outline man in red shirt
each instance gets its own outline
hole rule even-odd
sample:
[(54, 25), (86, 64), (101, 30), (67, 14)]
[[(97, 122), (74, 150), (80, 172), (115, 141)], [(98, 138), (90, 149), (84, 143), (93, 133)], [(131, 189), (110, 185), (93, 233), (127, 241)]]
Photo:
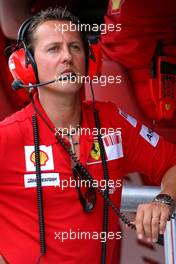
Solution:
[[(118, 263), (116, 252), (118, 248), (121, 235), (117, 216), (109, 205), (107, 216), (108, 220), (104, 221), (104, 196), (109, 199), (119, 208), (120, 204), (123, 176), (128, 172), (139, 171), (147, 175), (152, 181), (162, 185), (161, 194), (153, 202), (139, 206), (135, 223), (138, 237), (153, 242), (157, 241), (158, 233), (163, 234), (167, 220), (172, 213), (176, 198), (175, 186), (176, 182), (176, 151), (175, 146), (167, 142), (157, 134), (146, 127), (111, 103), (91, 102), (81, 102), (80, 97), (84, 84), (79, 78), (86, 75), (86, 45), (82, 32), (69, 28), (71, 22), (78, 26), (79, 22), (67, 9), (57, 8), (43, 11), (32, 18), (23, 37), (23, 45), (29, 50), (35, 61), (37, 68), (37, 77), (42, 85), (54, 78), (57, 82), (43, 85), (35, 95), (30, 105), (0, 123), (0, 142), (1, 146), (0, 157), (1, 178), (0, 183), (0, 225), (1, 229), (0, 244), (0, 251), (3, 256), (10, 264), (29, 263), (77, 263)], [(31, 58), (26, 50), (26, 67), (31, 67)], [(16, 68), (15, 63), (11, 61), (11, 70)], [(63, 27), (69, 29), (63, 32), (58, 29)], [(23, 84), (17, 80), (16, 86)], [(106, 228), (102, 227), (106, 221)], [(109, 173), (109, 179), (105, 178)], [(106, 241), (106, 247), (102, 247)]]

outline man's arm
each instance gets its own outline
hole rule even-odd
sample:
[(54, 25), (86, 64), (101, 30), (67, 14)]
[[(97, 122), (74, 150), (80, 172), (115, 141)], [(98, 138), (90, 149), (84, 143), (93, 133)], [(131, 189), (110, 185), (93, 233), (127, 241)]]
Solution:
[(6, 261), (2, 255), (0, 255), (0, 264), (8, 264), (8, 262), (6, 262)]
[[(162, 137), (155, 132), (132, 117), (120, 110), (117, 122), (122, 129), (122, 139), (125, 157), (126, 161), (125, 166), (126, 173), (137, 171), (148, 177), (150, 181), (161, 186), (161, 193), (164, 194), (170, 195), (176, 203), (176, 145), (169, 143)], [(137, 234), (139, 238), (147, 238), (148, 241), (156, 242), (159, 234), (163, 234), (168, 219), (172, 213), (173, 207), (161, 202), (153, 202), (139, 205), (137, 211), (135, 225), (136, 223)]]
[[(137, 211), (135, 225), (136, 223), (137, 234), (139, 239), (146, 238), (150, 243), (151, 241), (156, 242), (158, 239), (158, 234), (163, 234), (165, 230), (167, 221), (170, 217), (173, 211), (173, 206), (168, 205), (161, 202), (151, 202), (151, 203), (139, 205)], [(174, 201), (175, 204), (176, 202), (176, 166), (173, 166), (164, 174), (161, 185), (161, 194), (166, 194), (170, 196), (171, 196)]]
[(6, 37), (12, 39), (16, 39), (17, 33), (22, 22), (26, 19), (31, 16), (31, 0), (0, 0), (0, 21), (1, 27), (3, 32)]

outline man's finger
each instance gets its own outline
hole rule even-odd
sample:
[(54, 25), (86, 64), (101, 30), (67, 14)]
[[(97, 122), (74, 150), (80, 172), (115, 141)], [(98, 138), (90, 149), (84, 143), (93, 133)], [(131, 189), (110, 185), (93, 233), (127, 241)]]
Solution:
[(159, 211), (156, 209), (157, 210), (153, 210), (152, 215), (151, 230), (152, 228), (151, 232), (152, 230), (152, 240), (153, 242), (157, 242), (158, 238), (159, 231), (160, 225), (160, 211)]
[(143, 229), (144, 227), (145, 237), (146, 237), (148, 242), (151, 242), (152, 240), (152, 227), (151, 229), (152, 223), (151, 224), (152, 218), (152, 212), (149, 207), (148, 210), (145, 210), (143, 222), (143, 227), (144, 225)]
[(144, 237), (143, 221), (144, 213), (142, 209), (141, 210), (139, 206), (137, 211), (135, 223), (136, 223), (136, 230), (138, 238), (139, 239), (145, 238)]
[(167, 214), (164, 212), (161, 213), (160, 222), (159, 232), (160, 234), (164, 234), (164, 233), (166, 226), (168, 218), (168, 214)]

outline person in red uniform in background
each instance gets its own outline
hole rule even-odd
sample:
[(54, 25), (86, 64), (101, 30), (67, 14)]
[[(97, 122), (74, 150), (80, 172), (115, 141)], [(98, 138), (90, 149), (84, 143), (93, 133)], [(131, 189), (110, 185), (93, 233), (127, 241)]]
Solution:
[[(103, 231), (104, 200), (101, 196), (111, 199), (116, 207), (120, 207), (121, 192), (123, 177), (125, 173), (137, 170), (146, 174), (152, 181), (162, 185), (161, 193), (151, 203), (139, 205), (135, 222), (138, 237), (156, 242), (159, 233), (163, 234), (168, 219), (171, 215), (176, 201), (176, 192), (175, 188), (176, 180), (176, 148), (161, 137), (111, 103), (80, 101), (80, 94), (85, 82), (80, 81), (80, 76), (86, 76), (87, 44), (84, 34), (78, 30), (69, 30), (70, 21), (76, 25), (80, 25), (79, 20), (64, 8), (46, 9), (33, 17), (27, 29), (23, 41), (33, 56), (37, 67), (38, 77), (41, 84), (56, 79), (52, 84), (46, 84), (39, 88), (31, 104), (0, 123), (0, 142), (1, 146), (0, 157), (1, 178), (0, 183), (0, 225), (1, 229), (0, 244), (0, 251), (4, 261), (14, 264), (25, 263), (29, 264), (38, 262), (43, 263), (118, 263), (116, 251), (118, 247), (120, 237), (118, 219), (110, 205), (107, 230)], [(67, 31), (62, 32), (58, 29), (63, 26), (69, 27)], [(106, 178), (106, 185), (102, 186), (102, 182), (109, 173), (109, 178)], [(141, 153), (148, 153), (144, 160)], [(74, 128), (74, 133), (71, 133), (70, 127)], [(102, 248), (102, 244), (107, 246)]]
[[(114, 30), (101, 35), (101, 45), (104, 59), (113, 60), (123, 65), (127, 72), (132, 84), (130, 89), (133, 89), (135, 95), (138, 100), (138, 105), (145, 115), (147, 121), (153, 122), (154, 121), (166, 126), (175, 126), (175, 110), (170, 117), (159, 115), (159, 110), (152, 93), (152, 91), (156, 88), (151, 86), (152, 70), (152, 58), (160, 56), (157, 46), (160, 41), (161, 45), (161, 51), (162, 55), (176, 58), (176, 50), (175, 46), (176, 40), (176, 2), (173, 0), (166, 1), (158, 0), (154, 1), (150, 0), (144, 3), (139, 0), (129, 1), (131, 0), (109, 0), (109, 4), (105, 18), (106, 27), (109, 24), (121, 24), (121, 31)], [(174, 110), (175, 108), (175, 101), (174, 103)], [(174, 100), (175, 98), (175, 92), (174, 93)], [(175, 62), (172, 64), (176, 64), (176, 60)], [(174, 82), (174, 88), (175, 86), (175, 80)], [(175, 76), (174, 71), (173, 74)]]
[[(164, 109), (167, 104), (164, 97), (161, 99), (162, 90), (159, 89), (159, 83), (162, 83), (167, 90), (167, 82), (163, 83), (160, 76), (157, 76), (152, 80), (153, 64), (157, 72), (157, 61), (161, 55), (171, 57), (174, 70), (176, 63), (176, 22), (175, 18), (176, 14), (176, 3), (174, 0), (164, 1), (154, 1), (150, 0), (144, 3), (139, 0), (132, 1), (128, 0), (109, 0), (108, 8), (105, 17), (104, 16), (106, 27), (109, 24), (121, 24), (121, 31), (114, 30), (101, 35), (101, 47), (104, 60), (111, 60), (120, 64), (121, 66), (126, 72), (130, 82), (128, 89), (133, 92), (137, 100), (135, 103), (132, 97), (131, 101), (133, 102), (131, 107), (126, 106), (127, 112), (130, 108), (129, 112), (137, 118), (150, 125), (152, 128), (171, 142), (175, 143), (176, 141), (175, 131), (176, 121), (175, 117), (176, 99), (176, 94), (175, 69), (170, 77), (174, 80), (173, 81), (169, 88), (174, 87), (174, 92), (165, 91), (172, 95), (173, 92), (172, 105), (170, 111)], [(152, 185), (144, 175), (142, 178), (144, 184)], [(160, 50), (157, 48), (159, 43), (161, 44)], [(138, 107), (138, 113), (135, 107)], [(125, 100), (121, 104), (125, 104)], [(132, 107), (134, 111), (130, 111)], [(168, 57), (165, 57), (167, 62)]]
[(1, 27), (0, 32), (1, 36), (0, 45), (0, 69), (1, 67), (0, 86), (1, 99), (0, 103), (1, 105), (0, 116), (0, 120), (3, 120), (7, 116), (20, 109), (29, 103), (29, 99), (28, 94), (25, 90), (16, 92), (12, 90), (11, 85), (13, 79), (9, 71), (8, 66), (8, 62), (4, 52), (5, 47), (11, 43), (12, 45), (15, 38), (16, 40), (16, 35), (20, 25), (25, 19), (31, 15), (31, 6), (33, 1), (5, 1), (1, 0), (0, 3), (0, 23)]

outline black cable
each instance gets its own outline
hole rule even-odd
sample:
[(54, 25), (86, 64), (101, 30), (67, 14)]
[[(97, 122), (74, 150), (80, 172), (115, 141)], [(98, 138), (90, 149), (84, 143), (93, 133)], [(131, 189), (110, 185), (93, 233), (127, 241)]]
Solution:
[[(42, 195), (41, 180), (40, 165), (39, 146), (38, 124), (37, 121), (36, 114), (38, 114), (43, 121), (47, 126), (55, 135), (58, 141), (66, 152), (68, 153), (70, 157), (79, 168), (81, 172), (90, 183), (91, 187), (96, 189), (112, 209), (116, 215), (120, 218), (123, 223), (132, 229), (136, 230), (136, 226), (132, 223), (130, 221), (123, 213), (121, 213), (119, 208), (114, 204), (112, 200), (109, 199), (109, 196), (105, 195), (104, 191), (99, 187), (94, 188), (93, 183), (93, 178), (92, 176), (84, 165), (83, 165), (70, 148), (64, 141), (59, 132), (53, 129), (47, 121), (41, 114), (38, 110), (34, 102), (33, 97), (31, 92), (30, 94), (30, 98), (35, 111), (35, 114), (32, 119), (33, 123), (34, 133), (34, 143), (35, 147), (36, 163), (37, 186), (39, 187), (39, 192), (37, 188), (37, 190), (38, 196), (37, 194), (38, 199), (39, 217), (40, 239), (40, 241), (41, 251), (42, 255), (46, 253), (45, 236), (44, 221)], [(95, 108), (94, 102), (93, 101), (93, 106), (95, 111), (94, 114), (96, 121), (99, 120), (98, 113)], [(157, 243), (161, 244), (163, 244), (158, 241)], [(40, 178), (40, 182), (38, 182), (39, 180), (39, 176)], [(38, 161), (39, 165), (37, 165)], [(100, 145), (101, 147), (101, 142)]]
[[(42, 187), (41, 178), (40, 161), (40, 157), (39, 140), (38, 127), (38, 123), (36, 113), (32, 116), (33, 133), (34, 137), (34, 148), (35, 154), (36, 172), (36, 176), (37, 194), (38, 211), (39, 225), (40, 243), (40, 249), (41, 255), (44, 255), (46, 252), (45, 232), (44, 219), (43, 204)], [(32, 96), (31, 94), (30, 96)]]
[(47, 121), (41, 114), (38, 110), (34, 102), (33, 98), (31, 98), (31, 101), (34, 108), (36, 112), (47, 126), (55, 135), (58, 141), (61, 145), (69, 155), (70, 157), (79, 168), (81, 172), (86, 178), (86, 179), (90, 181), (91, 187), (95, 188), (108, 203), (109, 205), (116, 214), (126, 225), (132, 229), (136, 229), (135, 225), (130, 222), (123, 213), (121, 213), (119, 208), (107, 197), (104, 198), (104, 191), (99, 188), (101, 187), (94, 187), (93, 184), (93, 178), (89, 171), (87, 169), (80, 161), (73, 152), (70, 148), (64, 141), (59, 132), (54, 130)]
[[(108, 203), (107, 198), (109, 198), (109, 183), (108, 185), (109, 180), (109, 176), (106, 158), (105, 151), (100, 131), (101, 126), (98, 113), (95, 107), (94, 94), (92, 85), (92, 81), (90, 81), (90, 85), (92, 93), (92, 99), (94, 111), (94, 117), (95, 123), (98, 133), (98, 140), (102, 162), (104, 177), (106, 185), (106, 187), (104, 193), (104, 207), (103, 226), (103, 233), (106, 234), (107, 234), (108, 230)], [(101, 263), (104, 264), (106, 263), (106, 255), (107, 243), (105, 239), (102, 243), (102, 248)]]
[[(108, 186), (109, 178), (107, 164), (106, 159), (104, 147), (100, 132), (100, 123), (98, 113), (95, 108), (94, 111), (94, 117), (96, 125), (96, 127), (98, 130), (98, 141), (100, 149), (101, 156), (103, 169), (105, 182), (106, 182), (106, 187), (104, 191), (104, 209), (103, 226), (103, 233), (106, 234), (108, 233), (108, 203), (107, 198), (109, 198), (109, 184)], [(105, 239), (102, 243), (102, 248), (101, 263), (104, 264), (106, 263), (106, 255), (107, 243)]]
[[(79, 160), (70, 148), (64, 141), (59, 133), (52, 128), (38, 110), (34, 102), (33, 98), (31, 93), (31, 101), (35, 111), (35, 115), (32, 117), (34, 133), (35, 158), (36, 162), (37, 188), (38, 208), (39, 218), (40, 240), (40, 247), (42, 255), (46, 253), (45, 232), (44, 220), (43, 207), (42, 193), (41, 180), (40, 163), (39, 148), (39, 143), (38, 126), (36, 114), (38, 114), (48, 127), (55, 135), (58, 141), (65, 150), (69, 155), (74, 162), (79, 168), (82, 174), (85, 178), (89, 180), (91, 188), (94, 188), (93, 183), (93, 178), (87, 169), (83, 166)], [(102, 157), (102, 161), (104, 173), (104, 176), (106, 180), (106, 188), (104, 192), (101, 188), (97, 187), (96, 189), (101, 195), (104, 199), (104, 212), (103, 231), (107, 233), (108, 231), (108, 204), (112, 209), (120, 218), (126, 225), (132, 229), (136, 229), (135, 225), (130, 222), (125, 216), (125, 215), (121, 213), (118, 207), (114, 205), (114, 203), (109, 199), (108, 180), (108, 172), (106, 160), (104, 147), (101, 136), (100, 131), (100, 125), (98, 113), (94, 107), (94, 114), (95, 122), (99, 132), (98, 140)], [(104, 264), (106, 263), (106, 243), (102, 243), (102, 250), (101, 263)]]
[[(56, 137), (61, 145), (70, 156), (71, 158), (79, 168), (82, 173), (86, 178), (86, 179), (90, 181), (90, 186), (96, 189), (101, 195), (107, 201), (109, 205), (112, 209), (120, 218), (126, 225), (132, 229), (136, 229), (135, 225), (130, 222), (123, 213), (121, 213), (119, 208), (115, 205), (114, 204), (109, 198), (105, 197), (104, 196), (104, 191), (99, 187), (94, 187), (93, 184), (93, 178), (92, 176), (85, 166), (83, 165), (82, 164), (75, 155), (75, 153), (73, 153), (63, 140), (59, 133), (56, 132)], [(48, 127), (50, 127), (49, 125), (48, 123)], [(52, 129), (51, 127), (52, 131), (55, 131)]]

